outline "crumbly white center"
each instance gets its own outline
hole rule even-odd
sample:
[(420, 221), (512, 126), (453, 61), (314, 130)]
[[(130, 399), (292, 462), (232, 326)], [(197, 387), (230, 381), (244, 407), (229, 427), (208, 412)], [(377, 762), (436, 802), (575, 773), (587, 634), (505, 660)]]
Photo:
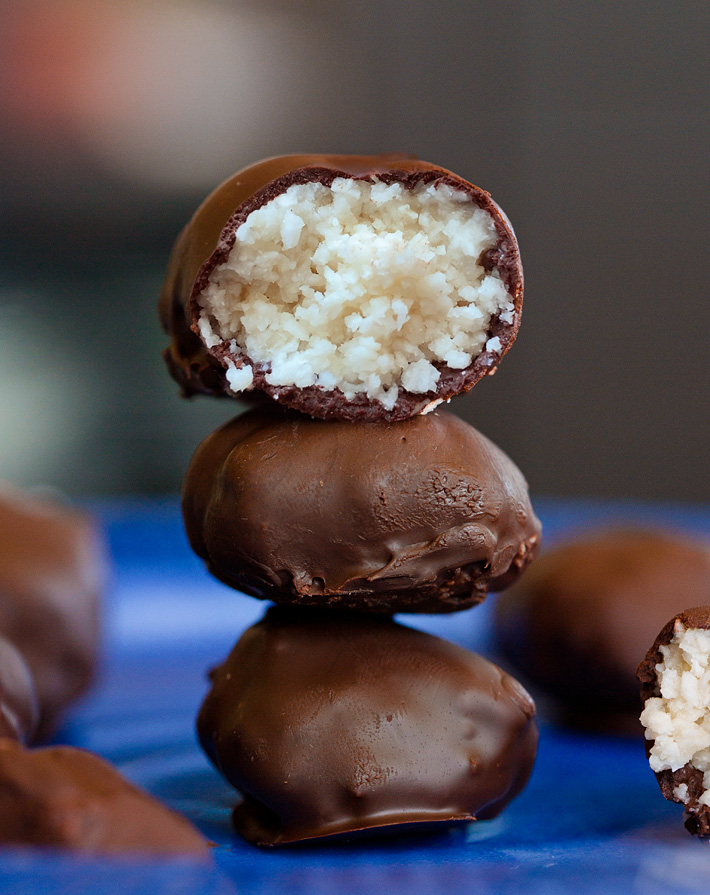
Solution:
[[(710, 630), (685, 628), (682, 623), (676, 622), (673, 638), (669, 644), (660, 648), (663, 660), (655, 666), (661, 696), (647, 699), (640, 719), (646, 730), (646, 739), (655, 740), (650, 752), (650, 764), (653, 771), (669, 770), (675, 771), (688, 764), (704, 773), (703, 784), (705, 791), (698, 801), (710, 807)], [(683, 801), (687, 801), (687, 786), (683, 785), (676, 787), (676, 795)]]
[[(435, 362), (456, 370), (466, 368), (481, 351), (501, 352), (500, 339), (487, 337), (492, 315), (499, 314), (503, 322), (513, 322), (514, 306), (497, 270), (487, 272), (480, 263), (481, 255), (499, 240), (491, 214), (478, 207), (468, 194), (445, 185), (420, 185), (410, 190), (401, 185), (336, 178), (330, 187), (317, 183), (297, 184), (250, 214), (238, 230), (228, 261), (214, 269), (199, 299), (202, 310), (198, 326), (209, 348), (225, 342), (233, 352), (270, 367), (266, 382), (274, 386), (340, 388), (349, 399), (362, 392), (392, 409), (401, 388), (417, 394), (435, 390), (440, 374)], [(232, 391), (251, 388), (254, 373), (250, 366), (230, 363), (227, 376)]]

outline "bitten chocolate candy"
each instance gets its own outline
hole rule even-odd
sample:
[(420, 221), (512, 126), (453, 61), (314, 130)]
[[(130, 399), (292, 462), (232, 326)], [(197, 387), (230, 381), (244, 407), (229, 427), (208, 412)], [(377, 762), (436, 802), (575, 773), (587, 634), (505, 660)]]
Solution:
[(685, 826), (690, 832), (703, 838), (710, 838), (710, 604), (681, 612), (664, 626), (638, 669), (643, 707), (640, 721), (644, 725), (649, 761), (665, 798), (683, 805), (685, 809)]
[(41, 740), (53, 732), (65, 708), (82, 693), (92, 678), (98, 646), (100, 599), (106, 568), (105, 554), (92, 521), (83, 513), (47, 500), (34, 498), (15, 489), (3, 488), (0, 492), (0, 633), (18, 648), (31, 670), (39, 703), (40, 718), (37, 736)]
[(257, 389), (283, 404), (320, 418), (402, 420), (470, 388), (485, 374), (491, 373), (514, 341), (520, 322), (524, 282), (517, 243), (510, 223), (488, 193), (443, 168), (403, 155), (371, 156), (293, 155), (265, 160), (240, 171), (210, 194), (180, 235), (172, 254), (160, 301), (161, 320), (172, 341), (164, 356), (171, 373), (187, 394), (240, 395)]
[(23, 742), (32, 737), (38, 720), (38, 712), (37, 701), (30, 672), (22, 656), (14, 646), (4, 638), (0, 636), (0, 738), (12, 738)]
[(208, 856), (208, 843), (189, 822), (125, 780), (117, 770), (97, 756), (83, 750), (60, 746), (29, 750), (10, 740), (0, 740), (0, 843), (8, 845), (30, 845), (60, 847), (87, 853), (113, 854), (126, 852), (160, 854), (194, 854)]
[(190, 544), (218, 579), (253, 596), (280, 602), (386, 612), (451, 612), (483, 601), (488, 587), (501, 588), (516, 579), (534, 555), (540, 536), (540, 525), (530, 506), (526, 482), (512, 461), (480, 433), (453, 415), (438, 411), (395, 424), (314, 420), (296, 412), (253, 411), (235, 419), (207, 437), (194, 455), (183, 484), (183, 513)]
[(249, 842), (267, 846), (368, 831), (391, 831), (395, 827), (487, 819), (496, 816), (526, 784), (536, 754), (537, 736), (533, 701), (517, 682), (492, 663), (451, 643), (380, 617), (278, 608), (271, 610), (242, 636), (223, 665), (212, 672), (212, 687), (201, 708), (197, 724), (201, 744), (217, 768), (245, 796), (232, 815), (236, 828)]
[(501, 651), (526, 681), (552, 697), (563, 723), (613, 732), (639, 733), (637, 666), (665, 619), (685, 605), (710, 601), (710, 546), (677, 533), (628, 528), (591, 533), (544, 553), (516, 586), (500, 597), (495, 616)]

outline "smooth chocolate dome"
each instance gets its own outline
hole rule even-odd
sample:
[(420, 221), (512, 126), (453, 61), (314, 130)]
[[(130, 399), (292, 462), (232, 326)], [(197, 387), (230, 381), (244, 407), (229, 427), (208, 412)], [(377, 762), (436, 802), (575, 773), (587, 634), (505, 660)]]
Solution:
[(710, 544), (677, 533), (630, 527), (592, 532), (565, 543), (541, 555), (521, 581), (498, 599), (496, 621), (501, 651), (530, 685), (553, 698), (552, 706), (565, 724), (603, 730), (640, 733), (638, 718), (640, 709), (636, 671), (662, 624), (685, 606), (710, 602)]
[(440, 410), (399, 423), (361, 423), (314, 420), (298, 413), (253, 411), (224, 425), (205, 439), (193, 457), (183, 485), (183, 513), (190, 544), (217, 578), (254, 596), (278, 602), (384, 612), (451, 612), (483, 601), (489, 587), (497, 590), (516, 580), (535, 554), (542, 530), (530, 504), (526, 482), (515, 464), (497, 447), (467, 423)]
[(376, 616), (278, 608), (270, 609), (264, 619), (244, 633), (225, 662), (211, 673), (212, 687), (201, 708), (197, 724), (201, 744), (215, 765), (245, 797), (233, 814), (237, 831), (254, 844), (271, 845), (370, 831), (492, 818), (524, 787), (534, 762), (537, 740), (533, 701), (516, 681), (492, 663), (447, 641)]

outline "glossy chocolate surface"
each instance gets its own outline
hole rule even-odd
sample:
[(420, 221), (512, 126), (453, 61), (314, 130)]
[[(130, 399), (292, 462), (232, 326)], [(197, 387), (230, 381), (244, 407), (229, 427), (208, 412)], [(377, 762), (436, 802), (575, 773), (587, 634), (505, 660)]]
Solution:
[(37, 738), (45, 738), (53, 732), (64, 709), (85, 690), (93, 675), (99, 639), (100, 594), (104, 583), (106, 568), (104, 551), (92, 522), (85, 514), (50, 501), (31, 497), (17, 490), (4, 488), (0, 492), (0, 633), (17, 647), (30, 668), (39, 702), (40, 718)]
[(507, 218), (488, 193), (443, 168), (405, 155), (359, 156), (319, 155), (286, 155), (261, 161), (242, 170), (223, 183), (203, 203), (178, 238), (173, 250), (159, 302), (160, 319), (172, 342), (163, 355), (169, 370), (186, 395), (199, 393), (221, 396), (229, 394), (226, 378), (227, 359), (223, 345), (208, 349), (199, 335), (197, 298), (214, 267), (226, 260), (235, 240), (236, 229), (252, 212), (296, 183), (319, 182), (328, 185), (337, 177), (401, 182), (408, 189), (420, 183), (445, 183), (468, 194), (476, 204), (491, 215), (500, 241), (486, 256), (486, 269), (497, 268), (515, 306), (511, 322), (505, 323), (496, 316), (491, 321), (488, 338), (498, 337), (502, 346), (500, 352), (482, 351), (466, 370), (456, 370), (437, 363), (441, 376), (435, 391), (419, 395), (403, 391), (391, 412), (362, 393), (349, 401), (339, 390), (326, 391), (321, 387), (270, 386), (265, 378), (270, 369), (262, 364), (254, 364), (255, 387), (280, 403), (315, 417), (366, 420), (398, 420), (414, 416), (436, 400), (445, 400), (469, 389), (485, 375), (492, 373), (515, 339), (520, 323), (523, 294), (523, 277), (516, 237)]
[(211, 434), (199, 447), (190, 464), (183, 486), (183, 513), (190, 544), (217, 578), (254, 596), (279, 602), (385, 612), (448, 612), (465, 608), (483, 600), (489, 587), (500, 589), (517, 578), (532, 558), (540, 538), (540, 525), (530, 505), (525, 479), (509, 458), (474, 428), (442, 410), (394, 424), (315, 420), (292, 411), (253, 411), (235, 419)]
[(530, 685), (551, 696), (564, 724), (640, 734), (638, 686), (635, 672), (661, 625), (684, 606), (710, 601), (710, 546), (679, 534), (632, 528), (592, 533), (542, 554), (522, 580), (499, 599), (495, 618), (501, 651)]
[[(692, 834), (704, 839), (710, 839), (710, 807), (698, 801), (705, 791), (704, 780), (704, 773), (688, 763), (675, 771), (668, 769), (658, 772), (654, 772), (663, 796), (669, 801), (677, 802), (685, 807), (685, 827)], [(686, 629), (710, 630), (710, 604), (681, 611), (664, 625), (638, 668), (638, 679), (641, 684), (641, 698), (643, 705), (649, 698), (661, 696), (655, 668), (663, 659), (660, 647), (669, 644), (674, 637), (676, 622), (682, 623)], [(680, 784), (687, 786), (687, 793), (685, 803), (675, 791)], [(646, 748), (649, 755), (654, 741), (646, 741)]]
[(38, 720), (38, 709), (34, 686), (29, 669), (19, 651), (6, 638), (0, 637), (0, 738), (11, 738), (24, 742), (32, 737)]
[(188, 821), (124, 779), (117, 770), (97, 756), (83, 750), (61, 746), (27, 750), (12, 740), (0, 740), (0, 843), (7, 845), (29, 845), (64, 848), (85, 853), (109, 854), (138, 853), (169, 855), (192, 854), (208, 858), (208, 842)]
[(212, 686), (198, 716), (199, 741), (214, 764), (245, 797), (232, 816), (237, 830), (252, 843), (268, 846), (374, 830), (384, 832), (401, 825), (424, 825), (495, 817), (525, 785), (535, 758), (537, 738), (533, 701), (516, 681), (487, 660), (439, 638), (403, 626), (383, 617), (278, 608), (270, 609), (263, 620), (244, 633), (223, 665), (211, 672)]

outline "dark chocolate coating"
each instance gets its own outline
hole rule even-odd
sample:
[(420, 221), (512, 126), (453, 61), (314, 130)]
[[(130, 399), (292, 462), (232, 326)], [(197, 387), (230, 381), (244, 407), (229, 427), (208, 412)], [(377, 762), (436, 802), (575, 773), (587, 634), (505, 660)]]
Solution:
[[(226, 260), (235, 241), (236, 230), (249, 214), (295, 184), (313, 182), (328, 185), (337, 177), (402, 183), (408, 189), (420, 183), (444, 183), (469, 195), (476, 204), (491, 215), (500, 241), (487, 254), (484, 266), (490, 270), (497, 268), (514, 305), (512, 322), (504, 324), (497, 315), (490, 322), (488, 338), (499, 337), (502, 349), (495, 354), (484, 349), (465, 370), (452, 369), (442, 363), (436, 365), (441, 375), (435, 391), (419, 394), (402, 391), (392, 411), (363, 393), (349, 400), (337, 389), (327, 391), (320, 387), (271, 386), (265, 381), (271, 365), (254, 364), (254, 386), (282, 404), (316, 417), (358, 420), (402, 420), (421, 412), (434, 401), (445, 400), (469, 389), (485, 375), (492, 373), (515, 339), (520, 323), (523, 295), (523, 275), (516, 238), (508, 219), (488, 193), (445, 169), (406, 155), (356, 156), (310, 154), (270, 158), (247, 167), (220, 185), (203, 203), (178, 238), (173, 250), (159, 302), (160, 319), (172, 342), (163, 354), (170, 372), (187, 396), (198, 393), (221, 396), (230, 394), (226, 378), (227, 358), (223, 345), (210, 349), (202, 342), (196, 322), (199, 315), (197, 298), (215, 267)], [(238, 367), (248, 358), (244, 354), (230, 355)]]
[(540, 536), (540, 525), (530, 505), (526, 482), (512, 460), (471, 426), (449, 413), (438, 411), (395, 424), (315, 420), (295, 412), (253, 411), (233, 420), (207, 437), (194, 455), (183, 484), (183, 514), (190, 544), (218, 579), (251, 595), (280, 602), (383, 612), (451, 612), (483, 601), (488, 587), (501, 588), (516, 579), (534, 555)]
[(281, 608), (272, 609), (242, 636), (223, 665), (211, 672), (212, 687), (200, 710), (197, 725), (201, 744), (217, 768), (245, 797), (232, 816), (237, 830), (252, 843), (269, 846), (372, 830), (391, 831), (393, 827), (488, 819), (497, 815), (526, 784), (535, 758), (537, 737), (533, 701), (516, 681), (487, 660), (439, 638), (400, 625), (386, 618), (357, 614), (341, 614)]
[(92, 521), (83, 513), (49, 501), (34, 498), (15, 490), (0, 490), (0, 633), (18, 648), (32, 672), (40, 710), (37, 738), (44, 739), (54, 731), (65, 708), (85, 690), (93, 676), (99, 641), (99, 600), (105, 577), (106, 563), (104, 551)]
[[(698, 802), (699, 797), (704, 793), (703, 772), (687, 764), (675, 771), (668, 769), (658, 772), (654, 772), (662, 793), (667, 800), (683, 804), (685, 811), (684, 825), (690, 833), (705, 839), (710, 838), (710, 808)], [(677, 621), (682, 623), (686, 629), (710, 630), (710, 605), (704, 605), (680, 612), (665, 624), (638, 668), (638, 679), (641, 683), (641, 698), (643, 705), (649, 698), (661, 696), (655, 668), (663, 659), (660, 647), (669, 644), (673, 638)], [(681, 784), (686, 784), (688, 788), (688, 801), (684, 802), (675, 794), (675, 788)], [(649, 754), (654, 742), (646, 740), (646, 749)]]
[(32, 737), (38, 720), (38, 706), (31, 674), (21, 654), (8, 640), (0, 636), (0, 738), (12, 738), (23, 742)]
[(0, 843), (7, 845), (29, 845), (65, 848), (85, 853), (109, 854), (138, 853), (167, 855), (191, 854), (208, 858), (208, 842), (188, 821), (124, 779), (116, 769), (95, 755), (80, 749), (58, 746), (28, 751), (12, 740), (0, 740)]
[(636, 734), (640, 733), (637, 668), (654, 636), (669, 615), (689, 604), (710, 601), (710, 546), (676, 533), (628, 528), (591, 533), (542, 554), (522, 580), (499, 599), (495, 622), (501, 651), (525, 680), (553, 698), (553, 707), (559, 710), (561, 722), (605, 731)]

